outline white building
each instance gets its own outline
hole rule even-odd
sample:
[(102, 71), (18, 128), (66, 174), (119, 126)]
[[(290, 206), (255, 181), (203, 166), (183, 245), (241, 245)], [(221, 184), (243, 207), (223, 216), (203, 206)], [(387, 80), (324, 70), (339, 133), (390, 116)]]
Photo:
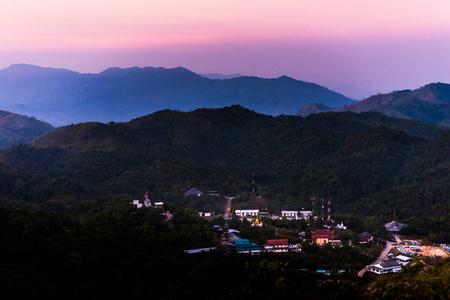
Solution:
[(273, 240), (267, 240), (267, 244), (264, 247), (266, 252), (285, 253), (289, 252), (289, 244), (288, 239), (275, 239)]
[(307, 218), (312, 217), (312, 211), (300, 211), (300, 218), (309, 219)]
[(154, 205), (155, 208), (163, 208), (163, 204), (164, 206), (163, 202), (155, 202)]
[(253, 210), (235, 210), (235, 215), (238, 217), (257, 216), (258, 216), (259, 212), (259, 210), (255, 210), (257, 209)]
[(286, 217), (288, 219), (298, 219), (298, 211), (281, 211), (281, 215), (282, 217)]
[(341, 224), (336, 225), (336, 228), (341, 229), (345, 229), (343, 230), (347, 229), (347, 226), (344, 225), (342, 220)]
[(400, 264), (404, 266), (409, 263), (409, 262), (413, 260), (411, 257), (408, 257), (403, 255), (399, 255), (397, 256), (396, 257), (396, 261)]
[(139, 200), (134, 200), (133, 199), (132, 204), (137, 206), (137, 208), (140, 208), (144, 205), (141, 204)]
[(391, 273), (395, 273), (401, 270), (402, 265), (395, 261), (388, 261), (390, 262), (385, 262), (378, 264), (374, 265), (370, 265), (368, 266), (368, 270), (377, 274), (384, 274)]

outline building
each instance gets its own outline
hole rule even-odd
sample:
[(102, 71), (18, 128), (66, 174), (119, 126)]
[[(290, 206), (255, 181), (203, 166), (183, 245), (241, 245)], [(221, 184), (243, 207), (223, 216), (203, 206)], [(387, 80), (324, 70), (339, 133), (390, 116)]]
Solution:
[(395, 273), (399, 271), (400, 271), (402, 266), (396, 261), (390, 261), (386, 262), (383, 262), (379, 264), (371, 265), (368, 266), (368, 270), (377, 274), (380, 274)]
[(302, 252), (302, 245), (300, 244), (289, 244), (289, 252)]
[(266, 252), (285, 253), (289, 252), (289, 244), (288, 239), (276, 239), (272, 240), (267, 240), (267, 244), (264, 247), (264, 248)]
[(334, 239), (334, 232), (331, 231), (327, 229), (325, 230), (316, 230), (311, 232), (312, 242), (317, 244), (320, 246), (322, 246), (329, 243), (332, 243)]
[(146, 193), (144, 196), (144, 200), (143, 204), (138, 200), (134, 200), (132, 201), (132, 205), (136, 205), (137, 208), (140, 208), (144, 206), (147, 207), (159, 208), (163, 208), (164, 203), (162, 202), (154, 202), (152, 205), (152, 201), (148, 198), (148, 194)]
[(209, 248), (202, 248), (196, 249), (184, 250), (185, 253), (190, 254), (195, 254), (200, 253), (209, 252), (216, 249), (215, 247), (211, 247)]
[(373, 240), (373, 239), (372, 235), (368, 232), (364, 232), (360, 234), (358, 234), (359, 239), (359, 243), (366, 243)]
[(398, 263), (404, 266), (409, 263), (409, 262), (413, 260), (411, 257), (409, 257), (402, 255), (397, 255), (399, 256), (395, 256), (397, 257), (395, 258)]
[(260, 215), (259, 214), (259, 210), (256, 209), (252, 210), (235, 210), (235, 215), (238, 217), (246, 217), (251, 216), (251, 217)]
[(400, 223), (394, 220), (394, 221), (384, 224), (385, 227), (387, 231), (389, 231), (391, 233), (398, 233), (401, 229), (401, 228), (406, 226), (406, 224)]
[(199, 212), (199, 215), (200, 217), (209, 218), (214, 216), (214, 212)]
[(300, 218), (307, 219), (308, 219), (308, 218), (313, 216), (312, 211), (300, 211)]
[(252, 255), (259, 254), (264, 250), (264, 246), (259, 246), (254, 243), (250, 243), (248, 239), (237, 239), (234, 241), (234, 245), (237, 252), (243, 254), (248, 254)]
[(203, 192), (195, 188), (193, 188), (188, 191), (184, 193), (184, 196), (188, 196), (192, 195), (200, 197), (200, 196), (204, 194)]
[(258, 215), (255, 220), (252, 222), (251, 226), (262, 227), (263, 225), (263, 223), (259, 220)]
[(286, 217), (286, 218), (291, 220), (296, 219), (294, 220), (298, 219), (298, 211), (281, 211), (281, 217)]
[(141, 208), (143, 206), (140, 202), (139, 200), (133, 200), (132, 203), (133, 206), (134, 204), (137, 208)]
[(341, 224), (336, 225), (336, 228), (346, 230), (347, 228), (348, 227), (344, 225), (342, 220), (341, 223)]

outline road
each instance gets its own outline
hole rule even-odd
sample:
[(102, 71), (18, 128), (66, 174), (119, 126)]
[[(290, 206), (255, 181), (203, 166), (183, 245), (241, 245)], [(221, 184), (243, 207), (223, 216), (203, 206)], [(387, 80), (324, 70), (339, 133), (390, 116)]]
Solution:
[(225, 210), (224, 219), (229, 219), (230, 215), (231, 207), (231, 201), (236, 198), (234, 197), (225, 197), (227, 200), (227, 204)]
[[(372, 265), (381, 263), (382, 261), (390, 251), (392, 248), (393, 243), (389, 241), (387, 241), (386, 247), (380, 255), (378, 259), (373, 263), (372, 264)], [(363, 277), (364, 273), (368, 270), (367, 266), (358, 272), (358, 276), (361, 277)]]

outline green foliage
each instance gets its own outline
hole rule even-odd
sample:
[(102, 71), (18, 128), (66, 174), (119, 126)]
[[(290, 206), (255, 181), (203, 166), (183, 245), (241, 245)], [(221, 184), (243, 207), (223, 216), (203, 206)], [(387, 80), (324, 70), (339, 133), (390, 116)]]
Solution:
[(373, 299), (433, 299), (447, 299), (450, 294), (450, 260), (438, 261), (425, 265), (419, 262), (410, 263), (404, 271), (390, 276), (380, 276), (370, 288), (368, 292)]
[[(416, 261), (408, 265), (403, 272), (392, 275), (357, 277), (355, 272), (373, 261), (380, 251), (369, 245), (334, 247), (303, 243), (303, 252), (282, 255), (270, 253), (257, 256), (239, 255), (233, 252), (225, 253), (223, 247), (208, 253), (187, 255), (181, 250), (190, 248), (217, 246), (217, 237), (209, 222), (198, 217), (196, 212), (173, 203), (166, 207), (174, 214), (172, 220), (167, 220), (162, 210), (145, 207), (138, 209), (129, 203), (132, 199), (128, 194), (91, 200), (76, 205), (70, 214), (0, 207), (0, 282), (4, 294), (17, 299), (36, 297), (57, 298), (86, 298), (93, 299), (116, 298), (126, 294), (128, 299), (179, 299), (186, 296), (208, 299), (242, 299), (252, 297), (264, 299), (275, 299), (281, 297), (299, 297), (307, 299), (350, 299), (407, 298), (439, 298), (449, 293), (449, 262), (444, 260), (428, 261), (426, 265)], [(328, 270), (335, 272), (330, 276), (317, 274), (315, 270)], [(290, 226), (299, 228), (304, 225), (291, 222)], [(347, 272), (337, 274), (339, 270)]]
[[(111, 298), (127, 294), (131, 297), (147, 294), (148, 288), (144, 283), (156, 284), (176, 269), (176, 262), (173, 264), (171, 257), (184, 258), (182, 250), (198, 247), (209, 247), (215, 245), (217, 238), (208, 222), (198, 217), (196, 212), (181, 207), (171, 206), (173, 217), (169, 222), (161, 211), (153, 208), (144, 208), (137, 209), (127, 201), (116, 198), (105, 198), (91, 201), (89, 212), (78, 209), (73, 216), (55, 212), (33, 211), (22, 209), (13, 210), (0, 207), (0, 271), (0, 281), (3, 293), (16, 298), (39, 296), (58, 298), (65, 296), (78, 298), (103, 299), (105, 295)], [(154, 294), (162, 298), (163, 291), (156, 285)], [(170, 271), (167, 275), (163, 270)]]
[[(216, 190), (222, 195), (237, 196), (232, 205), (249, 205), (253, 199), (249, 193), (252, 189), (251, 174), (255, 172), (256, 192), (271, 212), (292, 209), (310, 208), (310, 196), (332, 197), (332, 212), (371, 215), (385, 209), (399, 207), (412, 216), (443, 216), (449, 206), (450, 135), (435, 127), (427, 128), (428, 132), (417, 137), (398, 130), (407, 121), (392, 119), (378, 114), (330, 113), (314, 115), (307, 118), (288, 116), (273, 117), (259, 114), (238, 106), (219, 109), (202, 109), (191, 112), (163, 111), (125, 123), (86, 123), (59, 129), (41, 139), (32, 146), (18, 146), (1, 152), (2, 171), (0, 175), (4, 180), (0, 185), (1, 193), (5, 198), (45, 204), (54, 199), (67, 206), (68, 197), (74, 202), (100, 196), (127, 193), (138, 199), (147, 191), (153, 200), (184, 204), (196, 210), (221, 212), (224, 204), (209, 198), (184, 198), (182, 194), (193, 186), (203, 191)], [(420, 123), (409, 124), (409, 129), (421, 127)]]

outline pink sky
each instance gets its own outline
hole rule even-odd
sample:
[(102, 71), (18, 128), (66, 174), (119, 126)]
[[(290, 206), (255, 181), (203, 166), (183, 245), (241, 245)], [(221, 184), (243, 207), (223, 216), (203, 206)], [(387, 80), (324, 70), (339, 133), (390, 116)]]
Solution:
[(302, 80), (328, 85), (349, 84), (376, 92), (384, 92), (395, 89), (416, 88), (429, 82), (450, 82), (450, 0), (415, 1), (411, 0), (277, 0), (167, 0), (163, 1), (145, 0), (14, 0), (2, 5), (0, 12), (0, 69), (15, 63), (28, 63), (47, 67), (66, 68), (81, 72), (99, 72), (108, 67), (155, 66), (171, 67), (182, 66), (199, 73), (217, 72), (226, 74), (238, 72), (247, 75), (274, 77), (286, 75)]

